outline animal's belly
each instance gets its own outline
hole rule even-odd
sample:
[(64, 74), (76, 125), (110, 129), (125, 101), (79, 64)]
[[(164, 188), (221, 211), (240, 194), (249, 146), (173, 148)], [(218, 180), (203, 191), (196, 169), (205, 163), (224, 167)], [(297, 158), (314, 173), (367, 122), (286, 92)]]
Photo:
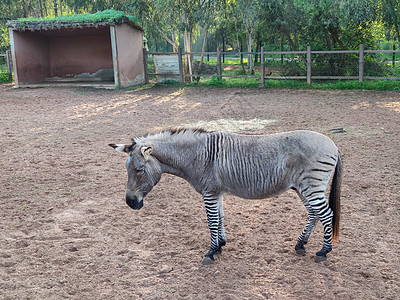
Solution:
[(288, 190), (290, 187), (283, 184), (280, 184), (273, 187), (253, 186), (244, 186), (242, 185), (228, 186), (225, 193), (232, 194), (245, 199), (258, 199), (267, 198), (271, 197), (276, 196)]
[(290, 186), (290, 182), (291, 174), (290, 170), (286, 169), (286, 158), (275, 159), (271, 158), (266, 162), (263, 156), (257, 157), (245, 157), (238, 163), (234, 166), (231, 164), (226, 163), (225, 165), (231, 166), (225, 168), (221, 167), (218, 174), (218, 180), (225, 191), (225, 192), (236, 195), (242, 198), (251, 199), (256, 199), (265, 198), (278, 195), (286, 191)]

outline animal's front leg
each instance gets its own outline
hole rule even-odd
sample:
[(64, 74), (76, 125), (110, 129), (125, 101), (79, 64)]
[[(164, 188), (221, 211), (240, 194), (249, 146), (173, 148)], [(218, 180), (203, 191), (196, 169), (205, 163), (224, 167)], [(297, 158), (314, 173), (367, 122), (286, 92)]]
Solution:
[(219, 216), (219, 195), (214, 194), (210, 193), (203, 193), (203, 198), (205, 205), (207, 215), (208, 223), (211, 235), (211, 243), (210, 250), (206, 254), (202, 262), (203, 265), (208, 265), (214, 263), (214, 258), (213, 256), (220, 248), (218, 236), (219, 228), (219, 221), (220, 223)]
[(221, 253), (222, 251), (222, 245), (223, 247), (226, 243), (226, 240), (224, 228), (224, 222), (223, 203), (223, 199), (221, 195), (218, 199), (218, 208), (219, 218), (218, 235), (219, 249), (218, 247), (217, 253)]

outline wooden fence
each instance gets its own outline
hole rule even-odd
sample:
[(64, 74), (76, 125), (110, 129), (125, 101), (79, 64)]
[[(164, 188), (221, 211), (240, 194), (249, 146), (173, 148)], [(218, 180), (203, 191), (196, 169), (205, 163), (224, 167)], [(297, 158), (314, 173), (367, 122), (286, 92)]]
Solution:
[(8, 74), (9, 74), (9, 81), (11, 81), (13, 80), (12, 69), (12, 64), (11, 51), (9, 50), (7, 50), (5, 54), (0, 54), (0, 57), (4, 57), (6, 58)]
[[(261, 48), (261, 52), (222, 52), (218, 47), (216, 52), (183, 52), (180, 47), (177, 52), (162, 53), (156, 52), (146, 52), (144, 49), (145, 65), (146, 72), (145, 80), (148, 84), (149, 80), (148, 75), (171, 75), (171, 73), (149, 73), (147, 69), (147, 55), (177, 55), (177, 59), (179, 66), (179, 74), (177, 74), (180, 82), (184, 82), (184, 77), (212, 77), (216, 75), (220, 81), (223, 77), (240, 78), (260, 78), (261, 86), (265, 86), (265, 80), (278, 79), (306, 80), (309, 86), (313, 80), (357, 80), (362, 83), (365, 80), (400, 80), (400, 77), (389, 77), (365, 76), (364, 69), (365, 60), (364, 59), (365, 54), (374, 53), (400, 53), (400, 50), (365, 50), (364, 45), (360, 45), (359, 50), (316, 51), (311, 50), (311, 46), (308, 46), (306, 51), (265, 51), (264, 47)], [(312, 56), (317, 54), (358, 54), (358, 76), (318, 76), (312, 75)], [(307, 76), (266, 76), (265, 71), (265, 61), (272, 55), (296, 55), (306, 63)], [(247, 55), (249, 54), (260, 56), (260, 76), (256, 75), (228, 75), (222, 74), (222, 55)], [(193, 55), (213, 55), (217, 57), (217, 63), (216, 74), (210, 75), (184, 74), (183, 65), (182, 61), (185, 55), (189, 55), (193, 57)]]

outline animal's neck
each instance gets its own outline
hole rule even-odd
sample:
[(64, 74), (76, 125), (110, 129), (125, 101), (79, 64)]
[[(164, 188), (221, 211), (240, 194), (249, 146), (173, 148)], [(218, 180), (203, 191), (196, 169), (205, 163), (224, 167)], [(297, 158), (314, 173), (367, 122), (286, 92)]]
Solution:
[(198, 137), (193, 138), (177, 139), (171, 139), (167, 141), (162, 141), (155, 143), (154, 148), (153, 154), (156, 159), (160, 162), (163, 173), (167, 173), (179, 176), (186, 179), (187, 169), (194, 164), (194, 162), (196, 159), (196, 150), (198, 146), (200, 141)]

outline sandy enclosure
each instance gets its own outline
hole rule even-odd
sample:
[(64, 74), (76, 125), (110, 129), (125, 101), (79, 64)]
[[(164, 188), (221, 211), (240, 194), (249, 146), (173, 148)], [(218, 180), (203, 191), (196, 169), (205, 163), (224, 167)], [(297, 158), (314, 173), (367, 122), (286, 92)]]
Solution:
[[(400, 187), (400, 93), (392, 92), (271, 89), (232, 89), (157, 87), (132, 91), (109, 91), (78, 88), (13, 89), (10, 85), (0, 85), (0, 140), (2, 148), (0, 166), (0, 299), (323, 299), (400, 299)], [(201, 260), (209, 246), (209, 233), (202, 199), (184, 180), (166, 174), (145, 200), (144, 207), (139, 211), (132, 211), (124, 202), (126, 181), (125, 156), (110, 149), (107, 143), (128, 143), (131, 137), (185, 124), (194, 124), (251, 133), (272, 133), (297, 129), (310, 129), (326, 134), (333, 139), (342, 152), (345, 170), (342, 193), (342, 220), (340, 241), (323, 263), (314, 263), (315, 252), (321, 248), (323, 240), (322, 225), (318, 225), (310, 239), (305, 256), (297, 256), (294, 249), (297, 238), (307, 221), (306, 209), (292, 190), (269, 200), (246, 200), (226, 195), (224, 204), (227, 244), (212, 266), (201, 266)], [(331, 133), (332, 128), (345, 128), (345, 133)]]

